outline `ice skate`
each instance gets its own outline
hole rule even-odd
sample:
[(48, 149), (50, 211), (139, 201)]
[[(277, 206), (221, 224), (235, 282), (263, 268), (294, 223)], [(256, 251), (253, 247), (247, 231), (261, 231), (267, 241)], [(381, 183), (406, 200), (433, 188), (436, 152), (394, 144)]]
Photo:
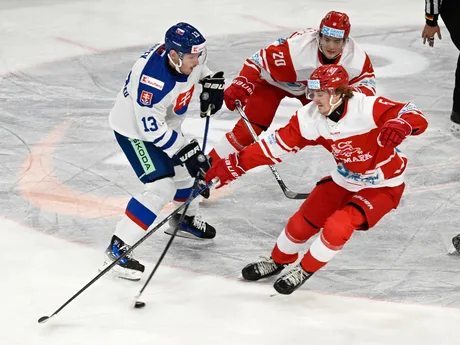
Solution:
[(279, 273), (287, 266), (282, 264), (275, 263), (271, 257), (269, 258), (264, 258), (263, 260), (249, 264), (242, 269), (242, 275), (245, 280), (255, 281), (264, 278), (266, 278)]
[[(112, 269), (112, 271), (117, 277), (129, 280), (136, 281), (140, 280), (145, 268), (144, 266), (132, 257), (132, 252), (126, 256), (116, 265)], [(130, 248), (119, 238), (117, 236), (113, 235), (111, 242), (105, 252), (105, 260), (102, 269), (109, 265), (122, 255)]]
[(305, 271), (299, 263), (291, 270), (287, 273), (281, 277), (274, 283), (274, 287), (277, 292), (281, 294), (286, 294), (284, 295), (290, 294), (304, 284), (313, 274), (313, 273)]
[[(175, 236), (188, 238), (211, 239), (215, 237), (216, 231), (214, 227), (203, 221), (199, 215), (191, 216), (185, 215), (178, 232)], [(169, 235), (172, 235), (175, 229), (178, 225), (181, 214), (177, 214), (172, 217), (170, 221), (169, 220), (170, 228), (164, 232)]]
[(452, 133), (455, 137), (460, 138), (460, 113), (453, 111), (452, 110), (451, 118), (450, 116), (451, 122), (450, 129)]
[(452, 255), (460, 255), (460, 234), (458, 234), (458, 235), (452, 238), (452, 244), (450, 248), (448, 249), (448, 253)]

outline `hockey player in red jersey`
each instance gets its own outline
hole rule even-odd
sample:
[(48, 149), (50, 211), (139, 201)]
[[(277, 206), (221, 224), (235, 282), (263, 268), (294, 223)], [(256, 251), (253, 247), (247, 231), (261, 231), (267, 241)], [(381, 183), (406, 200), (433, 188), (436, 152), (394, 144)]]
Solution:
[(406, 157), (396, 148), (406, 137), (419, 135), (424, 132), (428, 124), (420, 110), (413, 104), (396, 102), (383, 97), (367, 97), (350, 87), (348, 75), (344, 67), (337, 65), (324, 65), (314, 71), (307, 82), (307, 95), (313, 101), (297, 111), (291, 118), (288, 124), (258, 142), (248, 146), (238, 153), (232, 153), (226, 158), (218, 160), (206, 174), (206, 182), (218, 177), (222, 186), (241, 176), (256, 166), (273, 164), (307, 146), (321, 145), (333, 155), (337, 165), (330, 175), (321, 179), (297, 212), (290, 218), (278, 239), (269, 259), (249, 264), (241, 272), (246, 280), (256, 280), (280, 273), (287, 265), (295, 262), (302, 245), (314, 235), (321, 232), (319, 237), (313, 241), (308, 251), (294, 268), (275, 282), (274, 287), (279, 293), (290, 294), (333, 258), (342, 248), (355, 230), (367, 230), (375, 226), (384, 215), (397, 207), (405, 187), (404, 178), (407, 162)]
[[(330, 11), (322, 20), (318, 30), (309, 29), (293, 33), (290, 37), (279, 39), (267, 48), (260, 50), (246, 60), (239, 75), (225, 91), (224, 98), (227, 108), (232, 111), (235, 109), (235, 103), (238, 99), (245, 108), (245, 112), (257, 134), (266, 130), (271, 124), (281, 100), (286, 97), (299, 99), (303, 105), (309, 102), (305, 95), (305, 81), (318, 66), (330, 64), (339, 64), (345, 67), (350, 77), (350, 87), (355, 91), (370, 96), (375, 95), (375, 75), (370, 59), (364, 50), (349, 36), (351, 26), (348, 16), (344, 13)], [(215, 161), (232, 153), (237, 152), (253, 142), (252, 137), (245, 126), (241, 118), (236, 124), (232, 131), (228, 132), (214, 147), (209, 154)]]

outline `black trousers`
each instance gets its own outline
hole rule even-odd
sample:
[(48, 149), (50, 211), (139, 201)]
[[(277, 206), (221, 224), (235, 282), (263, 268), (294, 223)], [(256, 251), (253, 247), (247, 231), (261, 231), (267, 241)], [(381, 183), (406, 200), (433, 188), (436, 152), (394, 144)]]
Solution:
[[(444, 0), (441, 7), (440, 11), (440, 15), (448, 30), (450, 34), (452, 40), (454, 44), (460, 52), (460, 0)], [(455, 83), (453, 95), (453, 111), (454, 111), (460, 114), (460, 53), (459, 55), (455, 76)]]

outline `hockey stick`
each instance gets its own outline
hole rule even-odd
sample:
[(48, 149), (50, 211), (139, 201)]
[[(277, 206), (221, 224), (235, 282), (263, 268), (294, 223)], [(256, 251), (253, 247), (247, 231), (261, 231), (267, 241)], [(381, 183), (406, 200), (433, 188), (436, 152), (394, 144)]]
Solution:
[[(211, 107), (210, 105), (206, 113), (206, 119), (204, 133), (203, 137), (202, 152), (205, 153), (205, 149), (206, 147), (210, 121), (211, 111)], [(171, 231), (171, 229), (168, 229), (163, 232), (166, 234), (172, 236), (172, 234), (176, 231)], [(206, 189), (204, 193), (207, 193), (207, 197), (204, 195), (201, 195), (206, 199), (210, 197), (209, 196), (210, 191)], [(193, 188), (197, 188), (196, 186), (200, 187), (200, 185), (196, 180)], [(177, 223), (180, 224), (181, 222)]]
[[(162, 261), (168, 251), (180, 228), (185, 216), (190, 203), (184, 208), (184, 209), (173, 232), (170, 234), (171, 236), (166, 245), (165, 248), (159, 258), (152, 271), (137, 295), (133, 298), (132, 307), (135, 308), (142, 308), (146, 306), (145, 302), (139, 301), (139, 299), (144, 291), (156, 272)], [(202, 151), (204, 152), (206, 145), (209, 127), (210, 113), (210, 107), (207, 112), (205, 128), (203, 140)], [(189, 199), (193, 197), (193, 194), (198, 185), (199, 176), (198, 175), (195, 179)]]
[[(208, 133), (209, 129), (210, 119), (210, 115), (207, 115), (206, 118), (204, 134), (203, 141), (202, 150), (204, 154), (205, 152), (205, 151), (207, 140)], [(208, 111), (208, 114), (210, 114), (210, 108)]]
[[(273, 165), (268, 165), (282, 190), (286, 197), (290, 199), (306, 199), (310, 193), (300, 193), (294, 192), (287, 187), (281, 177), (277, 170)], [(258, 136), (254, 130), (250, 122), (241, 106), (241, 104), (237, 99), (236, 104), (236, 108), (244, 122), (255, 142), (257, 142), (260, 140)]]
[[(142, 308), (146, 306), (145, 302), (139, 301), (139, 299), (156, 272), (169, 249), (171, 245), (177, 234), (186, 214), (186, 212), (190, 203), (188, 203), (180, 217), (176, 226), (171, 234), (170, 238), (167, 243), (155, 266), (137, 295), (133, 298), (132, 307), (135, 308)], [(196, 178), (193, 187), (192, 192), (189, 199), (193, 197), (193, 192), (196, 187), (198, 178)]]
[[(211, 112), (211, 106), (210, 104), (206, 113), (206, 117), (204, 133), (203, 139), (202, 152), (205, 153), (206, 146), (209, 129)], [(210, 195), (210, 190), (208, 189), (202, 194), (203, 198), (208, 199)], [(198, 183), (197, 186), (200, 186), (200, 183)]]
[(218, 182), (213, 180), (191, 196), (189, 199), (171, 213), (164, 219), (149, 231), (138, 241), (134, 245), (129, 248), (121, 255), (114, 261), (98, 274), (89, 282), (69, 299), (55, 311), (49, 316), (43, 316), (38, 319), (38, 323), (44, 323), (60, 312), (63, 309), (71, 302), (89, 287), (107, 273), (111, 269), (149, 237), (166, 223), (176, 214), (187, 207), (195, 198), (199, 196), (199, 193), (212, 186)]

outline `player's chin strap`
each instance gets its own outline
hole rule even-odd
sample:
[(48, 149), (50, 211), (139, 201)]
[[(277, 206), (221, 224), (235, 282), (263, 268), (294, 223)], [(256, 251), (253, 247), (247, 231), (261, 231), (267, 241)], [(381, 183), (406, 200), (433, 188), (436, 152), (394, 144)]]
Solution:
[(338, 101), (336, 103), (332, 103), (332, 100), (334, 96), (334, 94), (331, 94), (329, 102), (330, 106), (331, 106), (330, 110), (327, 115), (328, 117), (343, 101), (343, 99), (344, 95), (342, 94)]
[(167, 55), (169, 60), (173, 65), (175, 69), (178, 73), (182, 74), (181, 70), (180, 72), (180, 67), (182, 67), (183, 61), (182, 63), (182, 59), (180, 55), (181, 54), (177, 54), (179, 55), (179, 64), (176, 64), (171, 57), (169, 53), (169, 51)]

